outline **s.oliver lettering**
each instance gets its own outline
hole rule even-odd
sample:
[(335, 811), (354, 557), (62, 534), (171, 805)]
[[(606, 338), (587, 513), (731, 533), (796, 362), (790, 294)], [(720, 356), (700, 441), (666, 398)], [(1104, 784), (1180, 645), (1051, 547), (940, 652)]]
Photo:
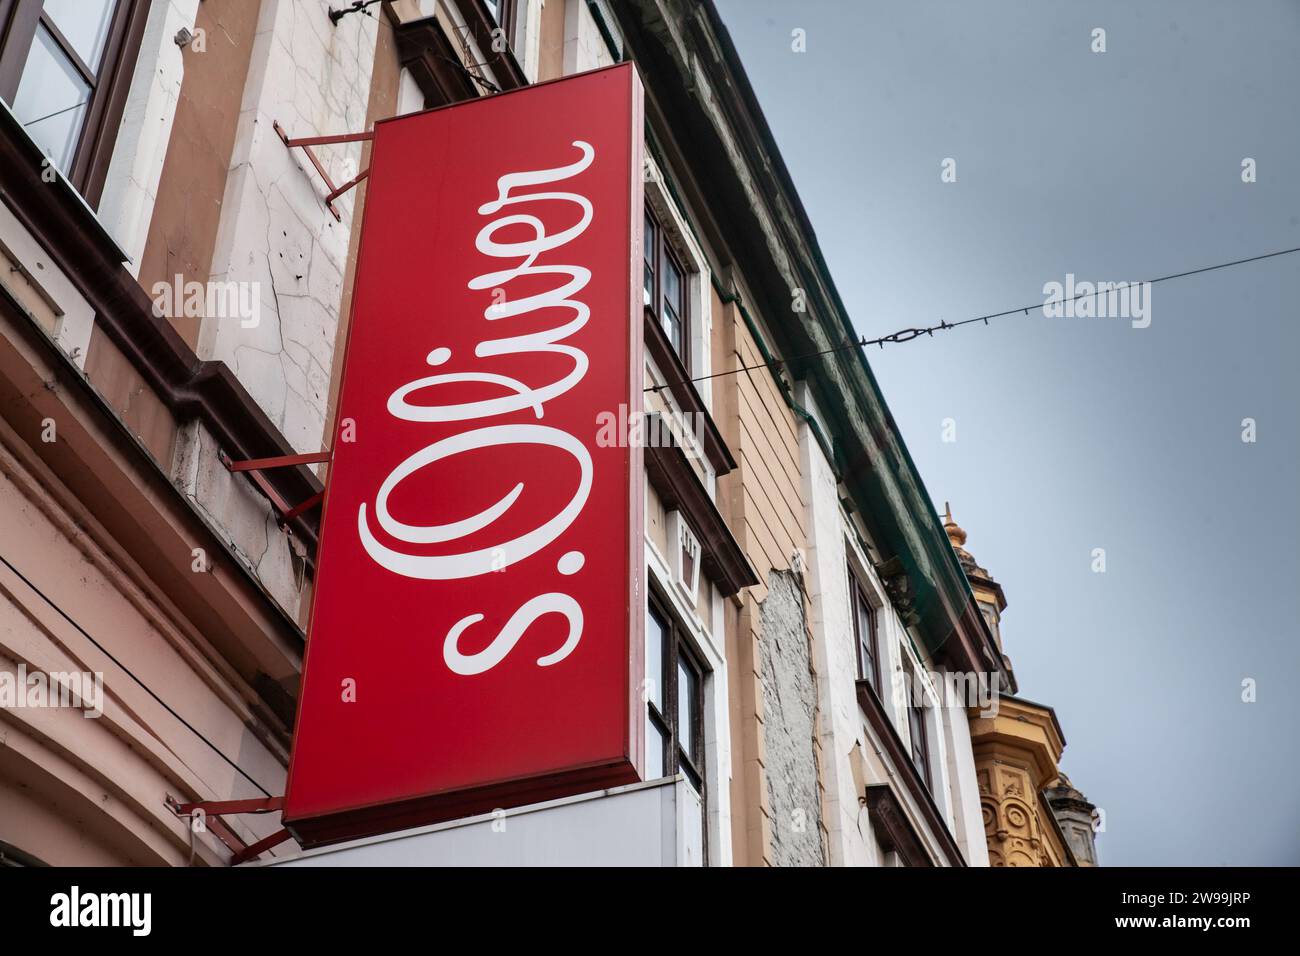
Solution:
[[(471, 578), (506, 568), (533, 555), (559, 539), (581, 513), (593, 485), (593, 465), (590, 452), (580, 440), (565, 431), (544, 424), (486, 424), (434, 442), (414, 452), (391, 471), (374, 496), (373, 509), (363, 502), (357, 510), (357, 530), (367, 555), (390, 572), (414, 579), (444, 580)], [(579, 348), (561, 342), (587, 325), (590, 307), (575, 298), (590, 281), (591, 271), (581, 266), (537, 261), (543, 254), (559, 250), (586, 230), (593, 218), (592, 202), (580, 193), (560, 191), (524, 192), (531, 187), (570, 179), (586, 170), (596, 157), (592, 145), (580, 140), (571, 143), (582, 156), (563, 167), (503, 174), (497, 181), (498, 197), (478, 207), (479, 215), (495, 215), (508, 206), (529, 210), (497, 217), (479, 229), (474, 246), (485, 257), (519, 260), (507, 268), (486, 272), (468, 281), (470, 290), (500, 289), (521, 276), (559, 276), (567, 280), (547, 291), (491, 304), (483, 311), (483, 319), (493, 323), (545, 309), (571, 311), (571, 318), (559, 326), (531, 333), (483, 340), (473, 350), (478, 359), (530, 353), (561, 354), (572, 361), (572, 367), (560, 380), (535, 388), (509, 376), (482, 371), (444, 372), (416, 379), (394, 390), (386, 405), (389, 415), (408, 422), (470, 422), (529, 409), (537, 419), (544, 419), (545, 404), (565, 394), (582, 379), (588, 368), (588, 356)], [(571, 455), (579, 467), (579, 480), (571, 498), (559, 511), (528, 532), (495, 545), (459, 553), (424, 555), (383, 544), (371, 528), (371, 518), (392, 539), (412, 546), (452, 542), (488, 528), (512, 508), (525, 489), (519, 481), (505, 496), (473, 516), (441, 524), (415, 525), (396, 520), (389, 508), (389, 498), (405, 478), (463, 452), (489, 447), (528, 444), (548, 446)], [(532, 623), (545, 614), (560, 614), (568, 621), (568, 635), (560, 647), (536, 660), (539, 667), (561, 663), (577, 647), (583, 632), (583, 609), (573, 597), (554, 590), (525, 600), (484, 650), (468, 655), (460, 653), (459, 637), (485, 617), (482, 613), (465, 614), (449, 629), (442, 643), (443, 661), (453, 673), (469, 676), (485, 673), (503, 661)], [(442, 405), (409, 400), (416, 395), (425, 400), (439, 385), (470, 382), (500, 387), (507, 394), (487, 399)], [(551, 235), (539, 213), (553, 209), (555, 203), (575, 205), (581, 213), (576, 223)], [(567, 551), (556, 568), (561, 575), (575, 574), (584, 563), (581, 552)], [(520, 241), (499, 242), (494, 238), (507, 227), (524, 227), (532, 235)], [(426, 364), (439, 368), (455, 358), (449, 349), (439, 347), (429, 353)]]

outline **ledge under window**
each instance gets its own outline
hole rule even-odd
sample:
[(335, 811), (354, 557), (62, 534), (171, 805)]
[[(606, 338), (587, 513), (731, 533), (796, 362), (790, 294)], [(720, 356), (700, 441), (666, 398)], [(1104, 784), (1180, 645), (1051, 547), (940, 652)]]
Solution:
[(645, 465), (647, 476), (666, 508), (679, 510), (688, 520), (702, 547), (701, 569), (714, 583), (723, 597), (732, 596), (745, 587), (756, 585), (760, 582), (680, 446), (652, 446), (645, 448)]
[(965, 861), (929, 790), (911, 760), (910, 755), (870, 681), (859, 679), (856, 683), (858, 703), (869, 724), (879, 740), (896, 776), (906, 788), (920, 809), (921, 815), (935, 836), (946, 859), (952, 866), (966, 866)]
[(665, 377), (665, 387), (673, 396), (682, 412), (700, 416), (703, 426), (703, 449), (717, 477), (735, 470), (736, 462), (694, 384), (689, 373), (651, 309), (647, 307), (644, 313), (644, 335), (645, 349)]

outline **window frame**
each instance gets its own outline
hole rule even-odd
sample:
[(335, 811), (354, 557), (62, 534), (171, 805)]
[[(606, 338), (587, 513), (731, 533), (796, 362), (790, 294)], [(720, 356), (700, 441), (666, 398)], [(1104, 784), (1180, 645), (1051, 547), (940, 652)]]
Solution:
[[(848, 571), (850, 610), (854, 639), (858, 678), (868, 680), (872, 688), (878, 696), (882, 696), (881, 673), (881, 660), (879, 638), (879, 617), (876, 606), (871, 603), (867, 590), (853, 567), (849, 564)], [(864, 644), (860, 630), (860, 622), (859, 607), (865, 609), (870, 630), (867, 640), (871, 656), (872, 668), (870, 675), (864, 672), (862, 652)]]
[(97, 71), (91, 70), (44, 9), (44, 0), (0, 0), (0, 97), (11, 109), (40, 28), (44, 28), (91, 91), (70, 163), (60, 171), (93, 209), (98, 206), (102, 193), (148, 15), (149, 0), (116, 0)]
[(518, 0), (496, 0), (497, 10), (495, 16), (488, 4), (484, 4), (487, 9), (489, 19), (497, 24), (503, 31), (510, 49), (514, 49), (514, 33), (518, 22), (519, 4)]
[(923, 687), (910, 662), (904, 665), (907, 682), (905, 705), (908, 720), (909, 742), (909, 757), (928, 790), (933, 794), (933, 782), (931, 766), (931, 756)]
[[(681, 771), (695, 788), (707, 808), (705, 734), (705, 683), (709, 671), (701, 656), (691, 645), (689, 633), (665, 600), (652, 591), (647, 598), (646, 614), (655, 617), (663, 630), (663, 673), (645, 676), (658, 680), (667, 714), (661, 712), (649, 694), (645, 702), (650, 719), (665, 736), (664, 775), (670, 777)], [(679, 698), (678, 665), (682, 662), (695, 676), (697, 695), (693, 709), (694, 726), (690, 749), (696, 754), (694, 758), (683, 748), (679, 723)]]
[[(656, 325), (661, 329), (671, 345), (672, 341), (663, 319), (666, 298), (663, 279), (665, 261), (670, 262), (680, 276), (679, 291), (679, 302), (673, 307), (680, 326), (680, 348), (673, 347), (684, 368), (691, 372), (691, 343), (692, 327), (690, 311), (690, 277), (695, 273), (683, 263), (683, 257), (674, 249), (663, 221), (650, 203), (646, 202), (644, 208), (644, 220), (652, 226), (653, 250), (643, 248), (643, 267), (648, 266), (651, 272), (650, 302), (644, 304), (651, 311)], [(643, 297), (646, 290), (643, 272)]]

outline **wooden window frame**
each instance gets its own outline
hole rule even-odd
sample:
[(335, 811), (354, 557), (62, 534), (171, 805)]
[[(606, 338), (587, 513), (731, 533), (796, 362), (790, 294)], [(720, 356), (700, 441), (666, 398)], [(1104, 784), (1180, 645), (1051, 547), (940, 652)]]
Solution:
[[(659, 681), (663, 691), (664, 708), (668, 714), (661, 713), (652, 699), (647, 699), (646, 704), (650, 719), (667, 738), (663, 764), (666, 777), (682, 771), (694, 787), (707, 807), (705, 780), (706, 761), (704, 725), (705, 719), (704, 700), (706, 679), (709, 671), (691, 645), (687, 631), (665, 601), (652, 592), (648, 599), (648, 613), (655, 617), (662, 626), (664, 635), (663, 658), (663, 674), (646, 676)], [(692, 759), (682, 746), (679, 724), (679, 690), (677, 672), (679, 662), (683, 662), (696, 676), (698, 695), (695, 708), (695, 739), (691, 742), (698, 759)]]
[[(851, 565), (848, 571), (852, 625), (855, 643), (855, 656), (857, 663), (857, 672), (859, 679), (867, 679), (877, 694), (881, 696), (881, 662), (878, 635), (879, 630), (877, 609), (869, 600), (867, 590)], [(864, 644), (858, 607), (865, 608), (870, 630), (865, 642), (871, 654), (872, 669), (869, 674), (865, 671), (862, 652)]]
[(499, 17), (493, 17), (490, 10), (486, 10), (487, 4), (484, 5), (488, 18), (503, 30), (509, 48), (513, 51), (515, 42), (515, 35), (518, 19), (519, 0), (497, 0)]
[(909, 685), (906, 689), (906, 699), (905, 704), (908, 717), (909, 741), (909, 757), (926, 785), (927, 790), (933, 791), (933, 785), (926, 713), (924, 702), (918, 702), (915, 697), (922, 692), (920, 680), (912, 666), (908, 664), (905, 668)]
[(132, 78), (149, 9), (149, 0), (118, 0), (112, 16), (97, 72), (91, 71), (44, 10), (42, 0), (0, 0), (0, 98), (7, 104), (13, 103), (25, 67), (36, 39), (38, 27), (43, 25), (91, 90), (70, 167), (61, 171), (92, 208), (97, 208), (101, 196)]
[(680, 307), (676, 309), (681, 328), (681, 350), (676, 350), (684, 368), (691, 372), (691, 343), (692, 321), (690, 309), (689, 281), (695, 270), (687, 268), (679, 254), (673, 248), (667, 237), (668, 231), (651, 205), (647, 203), (645, 207), (645, 217), (653, 227), (653, 249), (643, 249), (643, 265), (649, 265), (652, 273), (652, 279), (650, 292), (651, 300), (645, 307), (652, 311), (656, 323), (663, 329), (663, 312), (665, 304), (664, 284), (662, 280), (665, 259), (674, 265), (681, 277)]
[[(484, 0), (469, 0), (459, 4), (470, 37), (477, 46), (485, 62), (491, 67), (497, 84), (503, 91), (515, 89), (528, 85), (528, 81), (514, 53), (518, 20), (518, 0), (502, 0), (499, 20), (493, 16)], [(493, 30), (499, 26), (507, 39), (506, 50), (497, 52), (491, 48)], [(462, 39), (457, 57), (469, 51)]]

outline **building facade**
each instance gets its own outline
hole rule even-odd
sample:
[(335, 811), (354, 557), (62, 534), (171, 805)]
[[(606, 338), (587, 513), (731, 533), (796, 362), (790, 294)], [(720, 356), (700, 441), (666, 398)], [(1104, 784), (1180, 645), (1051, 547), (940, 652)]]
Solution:
[[(392, 0), (335, 7), (312, 0), (0, 0), (0, 428), (0, 665), (15, 693), (0, 706), (0, 858), (12, 863), (222, 865), (254, 858), (308, 865), (354, 862), (630, 863), (736, 865), (984, 865), (1011, 860), (993, 843), (994, 779), (1007, 732), (977, 715), (1015, 686), (985, 590), (950, 542), (861, 352), (810, 225), (730, 39), (711, 3), (686, 0)], [(368, 143), (338, 138), (388, 117), (511, 91), (630, 59), (645, 85), (644, 310), (646, 410), (662, 435), (645, 447), (646, 782), (301, 856), (271, 813), (222, 813), (219, 804), (272, 811), (284, 789), (314, 576), (321, 494), (340, 427), (335, 413), (366, 185)], [(1052, 717), (1020, 781), (1044, 816), (1029, 838), (1052, 842), (1058, 863), (1078, 852), (1091, 808), (1055, 769), (1062, 742)], [(84, 675), (74, 706), (48, 706), (51, 692)], [(240, 462), (304, 455), (290, 466), (241, 471)]]
[(995, 711), (969, 710), (970, 730), (990, 866), (1096, 866), (1095, 834), (1099, 820), (1096, 809), (1058, 768), (1066, 740), (1053, 708), (1016, 696), (1018, 689), (1010, 661), (1002, 648), (1001, 619), (1008, 603), (1001, 586), (964, 547), (968, 536), (946, 508), (944, 525), (979, 606), (994, 636), (1006, 673), (1011, 675), (1010, 693), (1002, 695)]

